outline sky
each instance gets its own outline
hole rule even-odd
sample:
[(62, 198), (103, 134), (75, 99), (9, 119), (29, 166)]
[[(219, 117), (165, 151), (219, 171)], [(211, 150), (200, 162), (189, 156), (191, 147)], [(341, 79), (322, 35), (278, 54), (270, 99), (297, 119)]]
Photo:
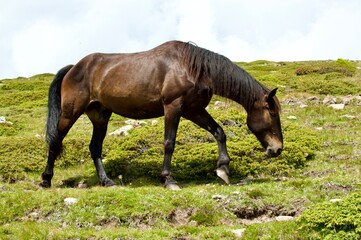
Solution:
[(171, 40), (191, 41), (202, 47), (223, 55), (234, 61), (243, 61), (248, 62), (256, 60), (287, 61), (339, 59), (361, 60), (361, 0), (182, 0), (22, 0), (0, 0), (0, 79), (32, 76), (41, 73), (55, 73), (65, 65), (77, 63), (83, 57), (94, 52), (121, 53), (144, 51)]

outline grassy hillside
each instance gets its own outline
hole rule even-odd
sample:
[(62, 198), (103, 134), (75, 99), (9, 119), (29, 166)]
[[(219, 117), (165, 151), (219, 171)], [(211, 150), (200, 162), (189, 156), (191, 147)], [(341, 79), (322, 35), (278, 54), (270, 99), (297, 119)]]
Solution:
[[(231, 158), (231, 186), (223, 186), (215, 176), (217, 146), (211, 135), (183, 119), (180, 124), (172, 168), (174, 176), (180, 183), (182, 190), (178, 192), (167, 191), (158, 183), (162, 161), (163, 119), (159, 117), (157, 124), (151, 124), (153, 120), (146, 120), (147, 124), (131, 130), (129, 137), (107, 136), (104, 145), (105, 168), (111, 178), (118, 182), (119, 186), (112, 188), (98, 187), (95, 171), (88, 149), (92, 128), (87, 116), (82, 116), (71, 130), (64, 142), (66, 154), (56, 162), (52, 189), (39, 189), (40, 175), (45, 166), (46, 152), (44, 138), (46, 116), (47, 90), (53, 77), (52, 73), (25, 78), (0, 80), (0, 117), (5, 117), (6, 122), (0, 124), (0, 202), (3, 209), (0, 213), (0, 239), (206, 239), (234, 239), (233, 230), (245, 228), (242, 239), (325, 239), (356, 239), (361, 233), (360, 171), (361, 167), (361, 62), (338, 61), (288, 62), (257, 61), (249, 63), (237, 63), (270, 88), (279, 87), (278, 96), (282, 103), (281, 119), (284, 132), (285, 150), (277, 159), (266, 159), (258, 141), (248, 130), (245, 122), (246, 114), (242, 107), (226, 99), (215, 97), (209, 106), (209, 112), (223, 126), (228, 138), (228, 147)], [(125, 118), (113, 115), (110, 122), (108, 132), (112, 132), (125, 124)], [(329, 103), (346, 103), (344, 110), (334, 110)], [(281, 222), (276, 220), (276, 216), (289, 216), (296, 217), (291, 221)], [(70, 196), (79, 200), (70, 206), (63, 201)]]

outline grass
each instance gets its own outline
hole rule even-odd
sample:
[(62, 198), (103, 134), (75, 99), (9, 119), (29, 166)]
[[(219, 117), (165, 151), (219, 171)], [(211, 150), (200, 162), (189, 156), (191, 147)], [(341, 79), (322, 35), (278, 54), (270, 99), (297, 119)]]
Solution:
[[(232, 186), (223, 186), (214, 175), (217, 148), (212, 136), (187, 121), (181, 120), (172, 169), (183, 190), (177, 192), (166, 191), (158, 181), (162, 162), (162, 141), (163, 129), (162, 118), (154, 127), (150, 124), (133, 130), (128, 137), (107, 136), (104, 144), (105, 166), (109, 175), (118, 182), (118, 186), (111, 188), (98, 187), (95, 171), (88, 150), (92, 127), (87, 117), (81, 117), (65, 139), (66, 153), (62, 158), (57, 160), (52, 189), (39, 189), (40, 175), (45, 165), (46, 150), (43, 137), (46, 113), (47, 89), (54, 75), (48, 74), (38, 75), (30, 78), (0, 80), (0, 116), (13, 123), (0, 124), (0, 239), (235, 239), (232, 230), (246, 228), (242, 239), (358, 239), (360, 232), (360, 223), (352, 219), (359, 208), (360, 178), (361, 143), (360, 102), (354, 100), (342, 110), (335, 110), (322, 104), (322, 100), (327, 94), (335, 96), (340, 102), (345, 95), (356, 95), (361, 92), (360, 62), (336, 61), (310, 62), (278, 62), (258, 61), (250, 63), (238, 63), (268, 87), (278, 87), (283, 110), (281, 118), (285, 140), (285, 150), (281, 156), (272, 160), (264, 158), (260, 145), (245, 125), (245, 113), (241, 107), (227, 100), (215, 97), (208, 110), (223, 127), (228, 137), (228, 146), (231, 157)], [(113, 115), (109, 125), (109, 133), (123, 125), (125, 118)], [(295, 220), (288, 222), (276, 222), (275, 217), (280, 215), (294, 216)], [(73, 205), (66, 205), (63, 200), (68, 197), (76, 197), (79, 201)], [(225, 103), (221, 110), (214, 107), (215, 99)], [(342, 201), (333, 205), (328, 201), (339, 197)], [(301, 68), (308, 70), (307, 74), (297, 74)], [(354, 119), (345, 118), (345, 114), (354, 115)], [(300, 104), (308, 104), (307, 108), (301, 108)], [(328, 219), (338, 220), (336, 224)], [(342, 66), (350, 72), (342, 71)], [(78, 188), (82, 184), (86, 184), (84, 188)], [(117, 178), (121, 173), (122, 181)]]

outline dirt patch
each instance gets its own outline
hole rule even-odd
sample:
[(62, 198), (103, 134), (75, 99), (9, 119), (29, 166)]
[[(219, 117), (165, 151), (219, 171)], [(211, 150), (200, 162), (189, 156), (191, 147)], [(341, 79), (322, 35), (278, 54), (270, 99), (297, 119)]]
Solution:
[(302, 175), (313, 178), (317, 178), (326, 176), (332, 172), (331, 170), (320, 171), (316, 171), (313, 170), (306, 172)]
[(132, 219), (130, 222), (130, 227), (139, 228), (137, 229), (143, 230), (152, 229), (154, 226), (156, 221), (156, 217), (154, 216), (149, 215), (145, 214), (147, 215), (143, 215), (132, 217)]
[(112, 229), (118, 227), (120, 223), (121, 225), (121, 221), (118, 217), (114, 216), (111, 216), (111, 217), (100, 220), (100, 221), (95, 225), (100, 226), (103, 228), (108, 228)]
[(240, 206), (233, 210), (233, 212), (238, 218), (245, 219), (252, 219), (250, 220), (263, 216), (271, 217), (280, 216), (296, 216), (299, 211), (299, 209), (287, 209), (282, 205), (277, 205), (269, 204), (259, 208), (253, 208), (249, 206)]
[(341, 184), (339, 183), (329, 182), (325, 184), (324, 183), (323, 188), (326, 189), (328, 191), (336, 191), (349, 192), (353, 190), (354, 188), (352, 186), (348, 185)]
[(187, 209), (177, 208), (173, 210), (172, 210), (167, 217), (168, 220), (176, 226), (180, 226), (187, 225), (190, 221), (191, 216), (196, 212), (196, 209), (191, 208)]
[(262, 223), (274, 221), (274, 218), (278, 216), (288, 216), (295, 217), (299, 215), (303, 212), (304, 208), (303, 209), (304, 201), (302, 200), (298, 200), (293, 203), (290, 207), (286, 207), (282, 205), (267, 204), (261, 207), (241, 206), (236, 207), (230, 210), (232, 212), (237, 216), (243, 224), (248, 225), (256, 223)]

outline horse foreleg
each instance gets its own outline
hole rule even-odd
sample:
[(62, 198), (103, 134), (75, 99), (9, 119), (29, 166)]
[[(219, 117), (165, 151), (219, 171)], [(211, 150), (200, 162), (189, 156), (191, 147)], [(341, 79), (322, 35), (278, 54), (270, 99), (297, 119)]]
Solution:
[(102, 161), (102, 147), (104, 139), (106, 135), (107, 128), (109, 119), (111, 115), (111, 111), (103, 110), (96, 109), (96, 110), (86, 112), (93, 125), (93, 131), (92, 138), (90, 143), (89, 148), (97, 173), (98, 178), (102, 186), (111, 186), (115, 185), (114, 181), (113, 181), (107, 177)]
[(203, 110), (190, 114), (183, 116), (187, 119), (190, 120), (213, 135), (217, 142), (218, 148), (218, 157), (216, 174), (219, 177), (229, 185), (229, 165), (230, 159), (227, 151), (226, 144), (226, 136), (223, 130), (209, 114), (204, 108)]
[(180, 112), (179, 108), (175, 107), (170, 104), (164, 107), (165, 113), (165, 122), (164, 145), (164, 157), (163, 166), (161, 174), (161, 178), (164, 183), (166, 188), (172, 190), (178, 190), (180, 189), (176, 182), (171, 175), (171, 160), (175, 145), (176, 135), (180, 119)]

